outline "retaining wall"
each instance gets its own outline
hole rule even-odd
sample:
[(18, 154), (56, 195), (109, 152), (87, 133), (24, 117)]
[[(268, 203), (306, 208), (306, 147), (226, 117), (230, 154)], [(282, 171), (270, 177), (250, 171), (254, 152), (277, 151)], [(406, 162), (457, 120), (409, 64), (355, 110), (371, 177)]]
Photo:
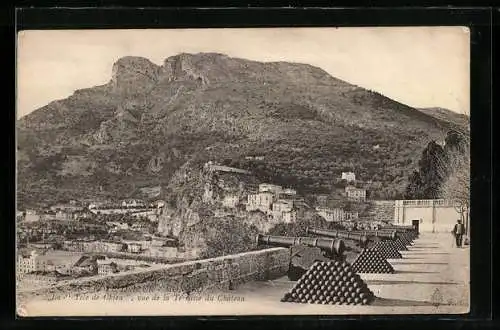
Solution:
[(84, 293), (112, 290), (170, 292), (197, 292), (215, 289), (229, 289), (243, 283), (258, 280), (265, 280), (284, 276), (288, 270), (290, 259), (289, 249), (283, 248), (272, 248), (263, 250), (254, 251), (214, 258), (168, 265), (161, 268), (134, 271), (106, 276), (82, 278), (51, 287), (25, 292), (23, 294), (45, 295), (66, 292), (76, 293), (80, 292)]
[(460, 215), (455, 208), (453, 201), (435, 199), (437, 200), (397, 200), (395, 206), (394, 223), (398, 225), (411, 225), (413, 220), (420, 220), (419, 229), (420, 232), (439, 232), (450, 233)]

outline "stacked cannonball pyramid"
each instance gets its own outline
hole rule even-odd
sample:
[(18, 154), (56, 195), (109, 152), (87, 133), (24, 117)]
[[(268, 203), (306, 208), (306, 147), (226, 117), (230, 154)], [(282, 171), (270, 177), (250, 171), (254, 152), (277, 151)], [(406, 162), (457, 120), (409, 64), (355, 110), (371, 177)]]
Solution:
[(398, 241), (399, 240), (406, 246), (411, 245), (412, 243), (412, 239), (405, 233), (400, 233), (398, 237)]
[(402, 256), (392, 243), (391, 241), (379, 241), (372, 247), (374, 248), (386, 259), (398, 259), (402, 258)]
[(377, 249), (373, 248), (364, 249), (358, 256), (352, 264), (352, 269), (357, 273), (394, 273), (394, 269), (381, 254)]
[(392, 243), (396, 250), (401, 251), (408, 251), (408, 249), (404, 243), (402, 242), (400, 238), (396, 238), (398, 239), (391, 241), (391, 245)]
[(366, 305), (371, 303), (374, 298), (374, 294), (369, 289), (364, 281), (353, 270), (346, 262), (340, 261), (323, 261), (319, 262), (315, 262), (307, 272), (301, 277), (290, 291), (285, 294), (281, 301), (285, 302), (327, 304), (336, 305), (334, 304)]

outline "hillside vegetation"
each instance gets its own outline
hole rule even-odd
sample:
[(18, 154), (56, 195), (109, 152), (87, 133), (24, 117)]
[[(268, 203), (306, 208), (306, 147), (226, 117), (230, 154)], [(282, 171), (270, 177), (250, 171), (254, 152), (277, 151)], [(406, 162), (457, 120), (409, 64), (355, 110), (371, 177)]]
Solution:
[[(215, 160), (254, 171), (257, 178), (296, 187), (301, 193), (328, 192), (335, 189), (342, 170), (354, 171), (359, 179), (372, 182), (375, 198), (390, 198), (404, 193), (409, 173), (418, 168), (418, 158), (428, 142), (443, 137), (449, 125), (446, 121), (333, 77), (321, 69), (309, 65), (282, 62), (262, 63), (211, 53), (181, 54), (167, 58), (161, 67), (144, 58), (126, 57), (117, 61), (111, 69), (111, 79), (107, 84), (77, 91), (66, 99), (55, 101), (18, 120), (18, 200), (20, 207), (33, 207), (62, 200), (118, 199), (132, 196), (146, 187), (159, 187), (160, 198), (175, 195), (178, 187), (170, 181), (181, 168), (197, 171), (207, 160)], [(248, 154), (265, 156), (262, 161), (247, 161)]]

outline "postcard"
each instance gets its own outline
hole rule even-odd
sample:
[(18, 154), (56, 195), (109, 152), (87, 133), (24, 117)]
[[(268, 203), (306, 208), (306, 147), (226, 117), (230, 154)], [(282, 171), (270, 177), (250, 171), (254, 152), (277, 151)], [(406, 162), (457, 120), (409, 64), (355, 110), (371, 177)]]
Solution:
[(466, 314), (470, 306), (470, 234), (469, 204), (470, 158), (469, 101), (470, 32), (465, 27), (379, 27), (96, 30), (23, 30), (17, 35), (16, 272), (17, 316), (321, 315)]

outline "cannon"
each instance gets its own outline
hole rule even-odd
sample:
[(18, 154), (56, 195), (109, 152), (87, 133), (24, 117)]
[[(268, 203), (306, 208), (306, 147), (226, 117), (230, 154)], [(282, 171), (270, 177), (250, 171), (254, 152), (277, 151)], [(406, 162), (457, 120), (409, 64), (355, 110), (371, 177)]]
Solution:
[(396, 230), (371, 230), (367, 231), (353, 231), (353, 233), (357, 233), (360, 234), (365, 235), (368, 237), (374, 237), (379, 238), (383, 240), (388, 240), (386, 239), (394, 240), (398, 238), (398, 234)]
[(382, 228), (382, 230), (396, 230), (397, 232), (403, 234), (400, 236), (405, 236), (414, 239), (419, 236), (418, 224), (414, 224), (416, 225), (405, 226), (395, 225), (390, 225)]
[(361, 232), (346, 231), (336, 230), (330, 230), (311, 228), (307, 227), (306, 230), (306, 234), (311, 234), (333, 238), (338, 238), (357, 241), (362, 248), (366, 248), (368, 244), (369, 240), (368, 236)]
[(412, 225), (407, 226), (399, 225), (390, 225), (382, 227), (381, 226), (381, 230), (394, 230), (402, 232), (416, 232), (416, 227)]
[(266, 245), (278, 247), (286, 247), (290, 248), (291, 257), (288, 274), (288, 278), (293, 281), (298, 280), (316, 261), (326, 261), (337, 260), (342, 261), (344, 257), (345, 245), (343, 240), (322, 238), (298, 237), (274, 236), (263, 235), (259, 234), (256, 238), (257, 245)]
[(258, 234), (256, 240), (257, 244), (261, 244), (265, 245), (285, 247), (296, 246), (303, 246), (319, 248), (327, 256), (331, 259), (336, 259), (342, 256), (345, 250), (345, 245), (342, 240), (321, 238), (301, 237), (274, 236), (264, 235)]

